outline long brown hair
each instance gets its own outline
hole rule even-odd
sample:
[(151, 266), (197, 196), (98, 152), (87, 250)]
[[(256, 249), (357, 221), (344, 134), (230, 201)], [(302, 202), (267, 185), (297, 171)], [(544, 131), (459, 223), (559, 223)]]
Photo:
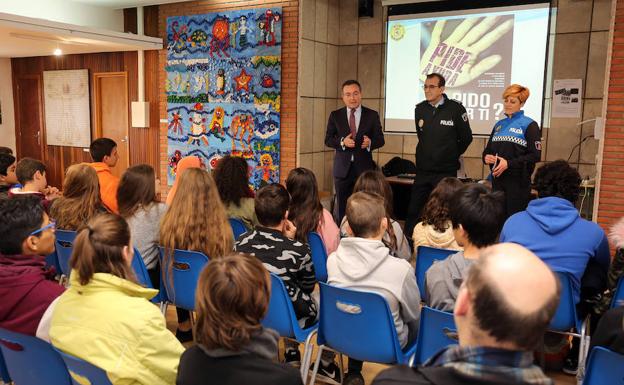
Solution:
[(100, 196), (98, 179), (96, 171), (92, 167), (85, 163), (81, 163), (70, 166), (67, 170), (63, 185), (63, 196), (56, 199), (53, 203), (50, 209), (50, 216), (55, 219), (57, 228), (68, 230), (76, 230), (84, 225), (92, 218), (103, 210)]
[(444, 177), (433, 190), (423, 210), (422, 217), (422, 221), (424, 224), (433, 226), (436, 231), (440, 232), (444, 232), (450, 227), (449, 208), (450, 201), (453, 196), (464, 184), (458, 179), (453, 177)]
[[(233, 235), (224, 206), (221, 202), (214, 180), (207, 171), (197, 168), (189, 168), (181, 175), (177, 192), (169, 208), (163, 217), (160, 227), (160, 244), (169, 250), (178, 249), (198, 251), (203, 253), (212, 259), (219, 258), (232, 252), (233, 246)], [(165, 255), (164, 267), (170, 268), (173, 260)]]
[(238, 351), (249, 342), (253, 334), (262, 329), (260, 322), (267, 312), (270, 298), (270, 280), (269, 273), (258, 259), (248, 254), (239, 253), (211, 261), (202, 272), (199, 278), (196, 293), (196, 301), (197, 321), (195, 325), (195, 334), (197, 342), (210, 349), (224, 348), (233, 351)]
[(358, 177), (354, 186), (353, 193), (359, 192), (361, 191), (380, 195), (383, 198), (388, 225), (387, 232), (390, 239), (388, 246), (392, 251), (397, 251), (397, 238), (392, 225), (393, 209), (393, 196), (392, 189), (382, 173), (376, 170), (367, 170)]
[(120, 182), (117, 192), (117, 197), (119, 213), (123, 218), (128, 218), (135, 214), (141, 208), (148, 208), (152, 203), (157, 202), (155, 183), (155, 173), (152, 166), (145, 164), (140, 164), (131, 167), (126, 170), (122, 176)]
[(80, 285), (87, 285), (95, 273), (108, 273), (124, 279), (136, 282), (135, 275), (128, 261), (124, 258), (123, 251), (124, 247), (128, 247), (131, 254), (133, 249), (130, 243), (131, 237), (128, 225), (122, 217), (109, 213), (103, 213), (93, 218), (79, 231), (74, 243), (72, 254), (69, 263), (70, 267), (77, 272)]
[(323, 207), (320, 201), (317, 182), (314, 174), (311, 170), (300, 167), (290, 171), (286, 181), (286, 188), (290, 194), (291, 199), (288, 219), (292, 221), (297, 228), (295, 237), (298, 241), (307, 243), (307, 239), (308, 233), (316, 230), (319, 225), (319, 221), (323, 219), (322, 213)]

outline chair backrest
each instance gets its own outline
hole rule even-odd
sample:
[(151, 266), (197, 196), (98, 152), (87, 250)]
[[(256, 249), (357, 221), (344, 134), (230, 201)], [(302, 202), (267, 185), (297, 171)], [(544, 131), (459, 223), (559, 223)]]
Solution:
[(46, 342), (35, 337), (13, 332), (0, 328), (0, 349), (8, 370), (8, 374), (14, 383), (20, 385), (29, 385), (50, 384), (67, 385), (71, 384), (69, 374), (65, 365), (59, 354)]
[(1, 349), (0, 350), (0, 381), (4, 382), (5, 384), (9, 384), (11, 381), (6, 364), (3, 357)]
[(56, 239), (55, 244), (56, 254), (58, 259), (58, 263), (61, 270), (61, 273), (68, 277), (70, 273), (69, 262), (72, 253), (74, 240), (77, 234), (75, 231), (57, 229), (55, 232)]
[(229, 220), (232, 230), (234, 238), (234, 240), (237, 240), (239, 236), (247, 231), (247, 229), (243, 222), (238, 218), (232, 217), (230, 217)]
[(550, 323), (549, 328), (550, 330), (561, 331), (568, 331), (573, 328), (579, 328), (580, 321), (578, 319), (576, 311), (576, 305), (574, 301), (571, 278), (569, 273), (559, 272), (555, 272), (560, 282), (560, 302), (553, 318)]
[(45, 259), (46, 263), (47, 266), (54, 267), (58, 275), (62, 274), (61, 268), (59, 264), (57, 255), (56, 250), (51, 253), (47, 255)]
[(339, 352), (357, 360), (389, 364), (403, 361), (403, 356), (390, 309), (384, 297), (377, 293), (360, 291), (332, 286), (320, 282), (320, 314), (318, 334), (317, 338), (318, 344), (324, 344)]
[(422, 301), (426, 301), (425, 275), (427, 270), (431, 267), (434, 261), (443, 260), (447, 258), (448, 256), (457, 252), (456, 250), (442, 249), (426, 246), (418, 246), (416, 254), (416, 263), (415, 267), (416, 279)]
[(619, 354), (603, 347), (595, 346), (590, 353), (587, 367), (583, 383), (583, 385), (603, 385), (607, 384), (612, 385), (624, 385), (624, 355)]
[(454, 321), (453, 314), (434, 309), (423, 305), (421, 312), (416, 351), (414, 360), (414, 364), (422, 364), (428, 359), (440, 350), (450, 345), (458, 343), (456, 326)]
[[(161, 263), (161, 275), (163, 279), (162, 285), (165, 289), (168, 300), (176, 306), (188, 310), (194, 311), (195, 307), (195, 293), (199, 276), (205, 265), (209, 262), (209, 258), (201, 252), (175, 249), (173, 252), (173, 265), (171, 269), (168, 269), (165, 263)], [(161, 261), (166, 261), (170, 251), (160, 246)]]
[(132, 260), (132, 264), (131, 264), (136, 276), (139, 283), (144, 286), (149, 288), (153, 288), (153, 285), (149, 276), (147, 269), (140, 253), (136, 247), (134, 249), (134, 255)]
[(62, 358), (68, 370), (73, 385), (81, 385), (87, 383), (91, 385), (112, 385), (112, 384), (104, 370), (93, 365), (81, 359), (63, 352), (57, 349), (56, 350)]
[(327, 282), (327, 252), (323, 241), (321, 237), (318, 233), (314, 232), (310, 232), (308, 235), (308, 241), (311, 251), (311, 255), (315, 270), (315, 274), (317, 281), (322, 282)]
[(297, 323), (297, 320), (292, 303), (285, 286), (282, 280), (277, 276), (271, 273), (271, 294), (269, 306), (267, 313), (262, 321), (263, 326), (269, 328), (273, 329), (278, 332), (280, 336), (292, 338), (296, 337), (295, 328), (293, 322)]
[(624, 277), (620, 277), (617, 284), (615, 292), (612, 299), (611, 308), (622, 306), (624, 306)]

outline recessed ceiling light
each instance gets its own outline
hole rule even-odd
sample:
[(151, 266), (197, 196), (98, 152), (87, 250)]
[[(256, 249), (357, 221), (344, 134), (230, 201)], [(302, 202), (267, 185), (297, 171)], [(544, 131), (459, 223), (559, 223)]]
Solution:
[(61, 56), (62, 54), (62, 50), (60, 48), (56, 48), (53, 52), (54, 55), (57, 56)]

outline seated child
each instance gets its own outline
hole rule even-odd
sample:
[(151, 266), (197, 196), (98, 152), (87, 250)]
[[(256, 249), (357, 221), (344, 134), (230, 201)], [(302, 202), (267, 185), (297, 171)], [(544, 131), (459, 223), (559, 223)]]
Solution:
[(91, 143), (89, 150), (93, 162), (89, 165), (96, 170), (99, 182), (100, 194), (103, 203), (112, 213), (118, 213), (117, 197), (116, 196), (119, 183), (119, 178), (111, 173), (111, 169), (116, 166), (119, 158), (116, 142), (108, 138), (98, 138)]
[(197, 344), (189, 348), (181, 356), (176, 385), (235, 385), (244, 384), (267, 385), (300, 385), (302, 381), (300, 374), (297, 370), (289, 366), (273, 362), (278, 350), (279, 335), (274, 330), (262, 328), (261, 321), (267, 312), (270, 299), (270, 276), (258, 259), (247, 254), (236, 254), (212, 260), (202, 272), (199, 279), (196, 299), (197, 307), (196, 336)]
[(77, 235), (70, 261), (71, 272), (70, 279), (71, 286), (58, 300), (51, 311), (49, 334), (52, 345), (64, 352), (82, 359), (106, 371), (113, 385), (124, 384), (166, 385), (175, 383), (180, 356), (185, 349), (167, 328), (165, 318), (149, 300), (157, 294), (157, 290), (146, 288), (136, 283), (136, 277), (131, 265), (133, 249), (129, 227), (124, 219), (114, 214), (104, 213), (93, 218)]
[(55, 239), (54, 224), (44, 211), (39, 199), (31, 196), (22, 196), (11, 199), (0, 200), (0, 327), (13, 331), (34, 336), (38, 325), (44, 313), (50, 304), (65, 291), (63, 287), (53, 280), (55, 271), (46, 267), (45, 256), (53, 252)]
[[(406, 260), (393, 257), (389, 249), (382, 241), (389, 225), (383, 197), (377, 194), (362, 192), (356, 192), (347, 200), (346, 215), (348, 223), (347, 231), (350, 236), (342, 239), (336, 251), (329, 256), (327, 261), (328, 283), (336, 286), (359, 290), (377, 292), (385, 298), (391, 310), (400, 343), (404, 346), (416, 337), (420, 313), (420, 297), (413, 268)], [(364, 382), (361, 374), (362, 362), (349, 359), (349, 370), (344, 382), (349, 383), (357, 378)]]
[(213, 176), (217, 186), (221, 200), (227, 210), (228, 216), (240, 219), (243, 222), (247, 229), (251, 229), (258, 224), (254, 209), (254, 194), (249, 186), (249, 170), (247, 162), (243, 157), (227, 155), (219, 160), (213, 172)]
[(50, 207), (50, 215), (56, 222), (58, 229), (75, 231), (86, 225), (89, 220), (100, 213), (107, 212), (100, 199), (98, 179), (95, 170), (85, 163), (81, 163), (72, 165), (68, 167), (63, 184), (63, 195), (53, 201)]
[[(283, 185), (277, 184), (271, 184), (260, 189), (256, 195), (254, 205), (259, 224), (254, 230), (246, 232), (239, 237), (235, 245), (236, 251), (253, 255), (259, 259), (270, 272), (279, 276), (283, 281), (292, 301), (295, 313), (302, 327), (310, 327), (317, 318), (317, 305), (311, 295), (316, 283), (315, 273), (309, 246), (294, 239), (296, 230), (295, 226), (287, 219), (290, 200), (289, 194)], [(300, 360), (296, 344), (287, 346), (286, 357), (287, 361), (296, 362)]]
[(9, 197), (9, 191), (14, 185), (18, 183), (17, 177), (15, 172), (16, 168), (16, 158), (12, 154), (4, 153), (0, 153), (0, 199), (5, 199)]
[(16, 175), (18, 180), (22, 187), (15, 187), (9, 190), (9, 197), (26, 194), (39, 197), (47, 214), (53, 200), (62, 195), (57, 188), (48, 186), (46, 176), (46, 166), (41, 161), (30, 158), (23, 158), (16, 164)]
[(502, 192), (493, 192), (484, 186), (474, 183), (465, 186), (457, 192), (450, 202), (449, 213), (455, 240), (464, 250), (451, 255), (442, 261), (435, 262), (426, 273), (425, 281), (427, 296), (427, 302), (430, 307), (444, 311), (453, 311), (456, 299), (461, 285), (468, 273), (468, 269), (474, 260), (479, 258), (480, 250), (496, 243), (505, 220), (505, 208)]
[(440, 181), (431, 193), (422, 213), (421, 222), (415, 226), (412, 234), (413, 246), (414, 251), (416, 254), (418, 246), (426, 246), (445, 249), (461, 250), (454, 237), (452, 228), (448, 214), (448, 207), (451, 197), (464, 185), (459, 179), (451, 177), (446, 177)]

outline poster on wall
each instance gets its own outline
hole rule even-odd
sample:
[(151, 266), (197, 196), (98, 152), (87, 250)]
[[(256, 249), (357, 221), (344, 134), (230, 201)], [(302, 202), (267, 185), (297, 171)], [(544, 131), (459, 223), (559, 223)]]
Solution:
[(564, 118), (581, 118), (582, 84), (582, 79), (555, 79), (553, 83), (552, 110), (551, 117)]
[(43, 71), (46, 141), (47, 145), (79, 147), (89, 147), (91, 140), (89, 82), (88, 69), (77, 70)]
[(228, 154), (245, 158), (249, 166), (250, 184), (255, 189), (266, 183), (279, 182), (280, 146), (280, 105), (282, 20), (281, 7), (231, 11), (199, 15), (168, 17), (167, 22), (167, 48), (166, 79), (168, 142), (168, 184), (172, 185), (175, 178), (177, 162), (184, 156), (198, 155), (211, 170), (219, 159)]

